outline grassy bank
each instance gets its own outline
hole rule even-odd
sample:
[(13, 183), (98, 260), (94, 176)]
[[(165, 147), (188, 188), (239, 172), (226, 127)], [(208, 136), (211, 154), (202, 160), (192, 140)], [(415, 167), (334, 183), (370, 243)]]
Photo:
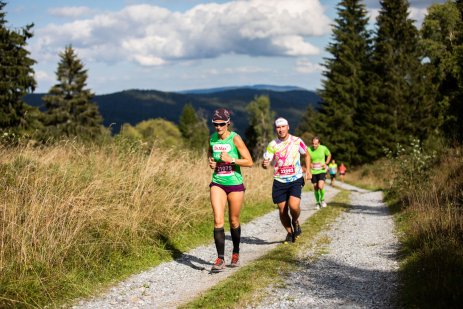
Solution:
[[(47, 305), (57, 306), (76, 297), (89, 295), (113, 282), (133, 273), (170, 259), (195, 246), (212, 240), (212, 215), (210, 210), (208, 185), (211, 175), (205, 155), (199, 155), (185, 151), (165, 150), (154, 148), (149, 154), (134, 145), (121, 143), (98, 147), (67, 142), (50, 148), (0, 148), (0, 307), (41, 307)], [(272, 179), (268, 171), (256, 167), (243, 170), (247, 188), (245, 206), (243, 210), (243, 221), (248, 221), (255, 217), (273, 209), (270, 198), (271, 183)]]
[(310, 248), (314, 252), (313, 261), (321, 254), (321, 250), (328, 240), (317, 237), (318, 233), (324, 229), (337, 218), (339, 214), (346, 210), (349, 200), (349, 194), (346, 190), (337, 195), (327, 208), (317, 212), (313, 215), (301, 226), (303, 233), (295, 244), (282, 244), (277, 247), (264, 256), (249, 264), (240, 268), (240, 270), (206, 292), (196, 299), (184, 305), (180, 308), (243, 308), (250, 305), (257, 304), (265, 295), (266, 288), (272, 285), (277, 285), (283, 282), (286, 274), (297, 267), (298, 256), (301, 252), (305, 252)]
[[(371, 178), (371, 165), (359, 170), (357, 176), (351, 175), (350, 181), (356, 184), (363, 183), (370, 181), (373, 185), (386, 189), (388, 202), (395, 214), (398, 232), (402, 246), (400, 257), (401, 261), (401, 276), (403, 285), (401, 296), (403, 302), (406, 307), (420, 308), (455, 308), (460, 307), (463, 300), (463, 148), (454, 148), (450, 149), (442, 149), (438, 155), (430, 156), (419, 151), (414, 151), (405, 156), (401, 156), (377, 165), (381, 169), (386, 169), (390, 172), (384, 174), (387, 178), (379, 173)], [(417, 162), (423, 162), (423, 168), (412, 164)], [(361, 175), (369, 175), (369, 180), (362, 179)]]

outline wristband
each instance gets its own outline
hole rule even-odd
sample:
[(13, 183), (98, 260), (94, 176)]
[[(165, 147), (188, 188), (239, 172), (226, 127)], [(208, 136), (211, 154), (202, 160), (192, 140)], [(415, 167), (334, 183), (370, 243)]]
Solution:
[(235, 158), (233, 158), (232, 157), (231, 164), (235, 164), (236, 162)]

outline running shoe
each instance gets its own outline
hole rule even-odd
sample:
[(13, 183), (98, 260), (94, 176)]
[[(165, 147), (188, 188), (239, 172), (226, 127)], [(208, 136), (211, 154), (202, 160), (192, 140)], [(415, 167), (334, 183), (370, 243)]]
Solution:
[(327, 204), (324, 200), (323, 202), (322, 200), (321, 205), (323, 208), (328, 206), (327, 205)]
[(212, 274), (213, 273), (216, 273), (222, 271), (225, 267), (225, 263), (224, 259), (218, 257), (215, 261), (211, 269)]
[(239, 253), (233, 253), (232, 256), (231, 260), (230, 267), (235, 267), (239, 266)]
[(293, 223), (294, 238), (296, 239), (300, 236), (302, 232), (299, 222), (295, 222), (295, 224), (293, 221), (292, 225)]
[(288, 233), (284, 241), (284, 244), (288, 244), (289, 243), (294, 242), (294, 235), (293, 237), (294, 234), (292, 233)]
[(318, 210), (320, 209), (320, 203), (316, 203), (315, 209)]

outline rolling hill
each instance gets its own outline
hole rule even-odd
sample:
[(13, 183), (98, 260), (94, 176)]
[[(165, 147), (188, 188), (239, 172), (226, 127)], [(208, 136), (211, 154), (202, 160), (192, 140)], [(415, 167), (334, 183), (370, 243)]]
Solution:
[[(113, 132), (118, 133), (123, 123), (136, 124), (144, 120), (155, 118), (162, 118), (177, 123), (182, 112), (184, 105), (189, 103), (206, 118), (210, 120), (210, 115), (215, 108), (224, 107), (232, 110), (232, 121), (237, 132), (243, 134), (248, 126), (247, 114), (245, 108), (247, 104), (259, 95), (268, 95), (271, 103), (271, 109), (279, 116), (287, 118), (292, 129), (296, 128), (302, 116), (309, 105), (318, 106), (320, 99), (314, 92), (294, 87), (284, 87), (268, 89), (262, 85), (245, 87), (234, 87), (219, 89), (204, 90), (180, 92), (165, 92), (154, 90), (129, 90), (103, 95), (96, 95), (93, 100), (97, 104), (104, 119), (104, 126), (111, 126)], [(25, 97), (25, 103), (44, 109), (43, 103), (41, 99), (44, 94), (30, 94)]]

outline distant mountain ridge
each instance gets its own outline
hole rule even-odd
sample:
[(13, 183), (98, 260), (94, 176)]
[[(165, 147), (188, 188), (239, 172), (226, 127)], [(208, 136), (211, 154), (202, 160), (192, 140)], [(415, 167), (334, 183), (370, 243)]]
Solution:
[(222, 87), (214, 88), (198, 89), (178, 91), (178, 93), (187, 94), (207, 94), (227, 91), (232, 90), (243, 89), (266, 90), (281, 92), (300, 90), (307, 90), (303, 88), (295, 86), (280, 86), (261, 84), (245, 86), (236, 86)]
[[(296, 128), (301, 118), (306, 111), (309, 105), (318, 106), (320, 99), (315, 92), (295, 87), (297, 89), (284, 91), (283, 89), (290, 86), (273, 86), (280, 91), (266, 89), (264, 84), (246, 87), (225, 87), (223, 91), (218, 88), (199, 90), (192, 90), (192, 93), (166, 92), (155, 90), (146, 90), (132, 89), (104, 95), (96, 95), (93, 100), (98, 106), (104, 120), (104, 125), (111, 128), (114, 133), (118, 133), (125, 122), (134, 125), (142, 121), (154, 118), (163, 118), (177, 124), (185, 104), (190, 104), (209, 121), (211, 113), (220, 106), (232, 110), (232, 119), (234, 130), (243, 135), (248, 125), (246, 105), (259, 95), (269, 95), (272, 110), (279, 116), (287, 118), (293, 131)], [(25, 103), (44, 109), (42, 98), (45, 94), (30, 94), (25, 96)]]

